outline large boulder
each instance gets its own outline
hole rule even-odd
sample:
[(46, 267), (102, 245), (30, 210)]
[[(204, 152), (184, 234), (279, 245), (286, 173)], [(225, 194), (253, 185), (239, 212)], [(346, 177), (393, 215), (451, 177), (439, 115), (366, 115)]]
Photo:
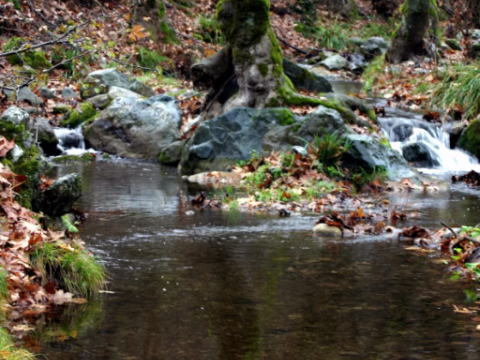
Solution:
[(81, 177), (77, 174), (69, 174), (57, 180), (48, 188), (37, 196), (32, 202), (32, 206), (35, 211), (40, 211), (49, 216), (61, 216), (71, 211), (74, 204), (80, 197), (82, 193)]
[(415, 167), (430, 168), (440, 165), (438, 161), (432, 154), (430, 150), (427, 145), (422, 142), (416, 142), (407, 144), (402, 147), (402, 152), (405, 159)]
[(115, 155), (132, 158), (156, 159), (163, 150), (179, 139), (180, 135), (179, 131), (181, 123), (181, 113), (174, 98), (166, 95), (158, 95), (147, 99), (127, 97), (114, 99), (109, 107), (104, 110), (93, 122), (84, 127), (84, 136), (87, 143), (95, 149)]
[(260, 110), (248, 108), (237, 108), (225, 114), (202, 123), (183, 149), (180, 167), (182, 173), (187, 174), (202, 172), (229, 170), (237, 161), (250, 159), (253, 151), (266, 155), (272, 151), (285, 151), (296, 145), (305, 146), (308, 142), (312, 141), (315, 134), (322, 135), (336, 131), (346, 133), (346, 127), (339, 113), (335, 110), (320, 106), (312, 113), (304, 117), (295, 117), (289, 109), (281, 108), (272, 108)]
[(283, 66), (285, 75), (287, 75), (297, 90), (305, 90), (311, 92), (315, 92), (324, 93), (333, 91), (332, 87), (328, 80), (321, 76), (317, 75), (293, 62), (285, 58), (283, 60)]
[(480, 119), (476, 119), (472, 121), (462, 134), (458, 143), (458, 147), (470, 153), (480, 159)]
[(404, 157), (398, 151), (391, 149), (389, 145), (381, 142), (376, 138), (366, 135), (349, 134), (347, 137), (351, 145), (350, 149), (346, 153), (343, 158), (343, 164), (350, 169), (354, 169), (358, 171), (364, 170), (370, 173), (382, 169), (388, 170), (388, 177), (390, 180), (399, 181), (404, 178), (408, 178), (414, 183), (418, 185), (422, 185), (424, 181), (430, 182), (432, 179), (421, 174), (408, 164)]
[(319, 64), (325, 67), (329, 70), (340, 70), (349, 68), (349, 63), (345, 58), (340, 55), (337, 54), (327, 58), (327, 59), (324, 60)]
[(52, 127), (47, 119), (39, 117), (33, 120), (27, 121), (27, 128), (29, 128), (34, 138), (35, 138), (46, 155), (53, 156), (59, 155), (63, 152), (58, 148), (59, 142)]
[(81, 88), (81, 94), (82, 98), (86, 99), (103, 93), (107, 93), (110, 87), (113, 86), (129, 90), (146, 97), (151, 97), (155, 95), (153, 89), (133, 78), (131, 78), (115, 69), (106, 69), (104, 70), (98, 70), (93, 72), (88, 75), (84, 84)]
[(15, 126), (18, 126), (25, 123), (29, 118), (30, 117), (29, 113), (16, 106), (12, 106), (5, 110), (5, 111), (0, 118), (0, 123), (5, 123), (3, 124), (11, 123)]
[(181, 159), (182, 152), (185, 146), (186, 142), (185, 140), (180, 140), (173, 143), (162, 151), (159, 157), (159, 162), (163, 164), (170, 165), (175, 165), (179, 163)]

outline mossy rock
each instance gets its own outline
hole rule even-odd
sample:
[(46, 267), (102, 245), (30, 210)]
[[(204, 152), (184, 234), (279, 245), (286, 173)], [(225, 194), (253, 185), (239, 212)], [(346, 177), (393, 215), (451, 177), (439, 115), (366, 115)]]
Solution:
[[(25, 63), (31, 67), (35, 69), (40, 69), (53, 67), (52, 66), (51, 62), (47, 60), (45, 52), (38, 50), (33, 51), (28, 51), (24, 52), (19, 55), (14, 54), (7, 57), (7, 60), (13, 65), (17, 65), (21, 66)], [(13, 37), (2, 48), (3, 52), (8, 52), (18, 50), (28, 41), (22, 38)]]
[(88, 122), (95, 118), (97, 116), (97, 112), (91, 103), (85, 102), (80, 105), (81, 113), (77, 110), (72, 111), (67, 119), (61, 122), (61, 126), (71, 128), (75, 128), (83, 123)]
[(465, 130), (462, 134), (459, 141), (458, 146), (462, 149), (470, 153), (480, 159), (480, 119), (475, 119)]
[(53, 158), (51, 161), (56, 164), (63, 164), (75, 162), (78, 163), (91, 163), (95, 161), (95, 157), (93, 154), (89, 153), (85, 153), (81, 155), (64, 155)]

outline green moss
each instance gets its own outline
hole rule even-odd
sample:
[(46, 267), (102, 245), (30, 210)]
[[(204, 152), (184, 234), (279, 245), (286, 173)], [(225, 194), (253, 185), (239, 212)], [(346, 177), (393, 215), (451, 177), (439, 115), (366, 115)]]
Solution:
[(137, 61), (140, 66), (152, 69), (166, 65), (173, 63), (170, 59), (153, 50), (148, 49), (143, 47), (139, 47), (138, 50)]
[(85, 153), (81, 155), (64, 155), (57, 157), (53, 158), (51, 161), (57, 164), (63, 164), (71, 162), (90, 163), (95, 161), (95, 157), (93, 154), (89, 153)]
[(296, 124), (293, 129), (293, 133), (299, 132), (297, 131), (301, 128), (301, 124)]
[[(25, 63), (31, 67), (36, 69), (47, 68), (52, 67), (52, 64), (47, 60), (46, 55), (43, 51), (36, 50), (38, 51), (30, 51), (24, 52), (18, 55), (11, 55), (6, 58), (13, 65), (22, 65)], [(27, 39), (17, 37), (13, 37), (3, 46), (2, 51), (7, 52), (14, 51), (20, 49), (23, 45), (27, 43)]]
[(262, 64), (258, 64), (257, 67), (262, 76), (265, 77), (267, 76), (269, 71), (269, 67), (268, 64), (264, 63), (260, 63)]
[(10, 141), (14, 139), (18, 142), (23, 142), (25, 135), (25, 125), (26, 124), (22, 123), (18, 126), (14, 126), (16, 125), (12, 122), (8, 121), (8, 122), (4, 121), (0, 122), (0, 135), (4, 136), (6, 138)]
[(266, 34), (270, 26), (270, 20), (269, 16), (270, 8), (270, 4), (268, 0), (246, 0), (242, 1), (236, 0), (221, 0), (217, 6), (217, 19), (221, 29), (226, 39), (233, 47), (240, 50), (235, 54), (239, 55), (243, 52), (241, 50), (259, 42), (262, 36)]
[(7, 273), (5, 269), (1, 267), (0, 268), (0, 302), (2, 302), (8, 299), (8, 293), (7, 278), (6, 280)]
[(273, 109), (275, 112), (275, 116), (277, 119), (280, 125), (285, 126), (289, 125), (293, 125), (295, 122), (293, 113), (289, 109), (283, 108), (279, 108), (281, 109)]
[(174, 30), (172, 30), (167, 22), (168, 21), (162, 21), (160, 25), (160, 29), (163, 35), (163, 42), (169, 44), (178, 44), (179, 42)]
[(53, 113), (56, 114), (67, 114), (71, 112), (72, 112), (72, 108), (68, 105), (62, 104), (57, 104), (53, 109)]
[(272, 47), (270, 51), (271, 51), (271, 59), (273, 66), (273, 74), (277, 77), (275, 78), (280, 79), (283, 73), (283, 54), (280, 45), (276, 36), (272, 29), (270, 27), (268, 34), (270, 42), (271, 40)]
[(71, 251), (61, 247), (55, 243), (46, 243), (36, 249), (31, 256), (31, 260), (35, 267), (42, 275), (42, 281), (45, 285), (48, 281), (57, 280), (56, 282), (64, 284), (64, 290), (80, 296), (90, 296), (97, 291), (103, 288), (105, 283), (105, 269), (98, 263), (97, 259), (89, 255), (87, 251), (79, 248), (74, 245), (76, 251)]
[(373, 90), (377, 81), (384, 73), (384, 69), (386, 61), (384, 55), (378, 57), (373, 61), (371, 62), (362, 75), (362, 78), (364, 82), (364, 87), (365, 91), (369, 92)]
[(170, 163), (170, 156), (169, 156), (163, 152), (159, 155), (159, 162), (163, 164), (166, 164)]
[(467, 128), (462, 135), (459, 141), (459, 147), (469, 152), (473, 155), (480, 159), (480, 120), (475, 119)]
[(91, 103), (85, 102), (80, 105), (81, 113), (77, 110), (72, 111), (67, 119), (61, 122), (61, 126), (65, 127), (74, 128), (89, 120), (97, 115), (97, 111), (96, 111)]
[(158, 3), (158, 15), (160, 19), (163, 19), (164, 15), (165, 17), (166, 11), (165, 6), (162, 0), (159, 0)]
[(21, 9), (22, 11), (22, 7), (21, 0), (6, 0), (9, 2), (13, 4), (15, 9), (20, 11)]

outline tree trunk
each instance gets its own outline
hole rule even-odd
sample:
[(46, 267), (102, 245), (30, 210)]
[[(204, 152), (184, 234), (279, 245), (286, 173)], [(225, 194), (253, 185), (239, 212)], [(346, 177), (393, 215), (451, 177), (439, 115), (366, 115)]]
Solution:
[(469, 0), (468, 8), (471, 15), (471, 21), (474, 28), (477, 28), (480, 24), (480, 0)]
[[(391, 47), (387, 54), (388, 61), (395, 64), (412, 59), (416, 57), (428, 54), (433, 56), (439, 41), (439, 24), (436, 0), (407, 0), (402, 6), (402, 22), (393, 36)], [(424, 39), (428, 36), (428, 40)]]
[[(238, 107), (245, 107), (262, 108), (272, 106), (279, 106), (287, 102), (294, 91), (293, 86), (283, 73), (283, 57), (279, 43), (271, 27), (269, 14), (270, 6), (268, 0), (222, 0), (217, 7), (217, 18), (221, 29), (226, 38), (227, 44), (219, 53), (192, 66), (192, 77), (196, 86), (202, 86), (210, 89), (210, 93), (207, 98), (208, 102), (205, 107), (204, 119), (215, 117)], [(230, 96), (233, 88), (235, 95)]]

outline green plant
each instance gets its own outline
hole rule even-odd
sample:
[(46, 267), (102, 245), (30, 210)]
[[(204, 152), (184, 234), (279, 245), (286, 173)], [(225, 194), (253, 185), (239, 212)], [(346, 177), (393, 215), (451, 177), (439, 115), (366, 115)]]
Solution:
[(15, 360), (34, 360), (35, 356), (31, 353), (27, 351), (22, 349), (18, 349), (15, 345), (15, 343), (10, 335), (5, 328), (0, 328), (0, 353), (2, 359)]
[(346, 48), (347, 43), (346, 38), (344, 33), (345, 29), (343, 24), (337, 24), (336, 21), (333, 25), (329, 26), (321, 26), (317, 28), (313, 36), (318, 46), (329, 49), (334, 50), (342, 50)]
[(469, 65), (464, 64), (448, 66), (439, 77), (441, 79), (439, 83), (433, 87), (433, 95), (431, 98), (431, 105), (441, 108), (447, 109), (447, 111), (452, 111), (460, 109), (465, 111), (464, 118), (474, 118), (480, 111), (480, 68), (478, 64), (474, 63)]
[(362, 75), (362, 78), (364, 82), (364, 87), (365, 91), (369, 92), (374, 88), (380, 77), (382, 77), (385, 73), (385, 55), (376, 58), (367, 67)]
[(0, 269), (0, 301), (2, 300), (6, 300), (8, 297), (8, 293), (7, 278), (6, 280), (7, 273), (5, 269), (1, 268)]
[(351, 146), (351, 142), (347, 139), (346, 139), (336, 131), (331, 134), (327, 132), (321, 138), (317, 135), (314, 136), (314, 140), (310, 146), (314, 154), (317, 161), (322, 165), (324, 169), (337, 166), (343, 155), (349, 150)]
[(213, 17), (208, 17), (202, 16), (199, 21), (199, 29), (201, 32), (202, 37), (205, 42), (213, 44), (223, 44), (225, 41), (225, 39), (218, 23), (216, 17), (212, 16)]
[(153, 50), (148, 49), (143, 47), (139, 47), (138, 50), (137, 61), (139, 65), (145, 68), (152, 69), (161, 69), (166, 66), (170, 65), (172, 62), (170, 59), (164, 56)]
[(72, 250), (53, 243), (45, 243), (43, 246), (36, 248), (31, 257), (32, 262), (37, 269), (42, 275), (43, 282), (47, 283), (49, 279), (56, 278), (61, 279), (65, 286), (65, 290), (78, 295), (84, 296), (88, 296), (103, 288), (105, 281), (105, 270), (98, 262), (96, 258), (92, 257), (87, 251), (76, 247)]

